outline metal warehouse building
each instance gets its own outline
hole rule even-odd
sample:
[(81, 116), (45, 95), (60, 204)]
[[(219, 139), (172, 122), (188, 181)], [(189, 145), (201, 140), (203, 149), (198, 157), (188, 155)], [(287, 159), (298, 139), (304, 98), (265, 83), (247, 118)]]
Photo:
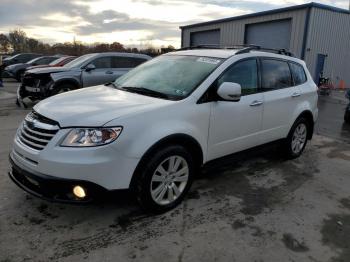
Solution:
[(288, 49), (307, 63), (308, 67), (316, 83), (321, 72), (323, 72), (323, 77), (329, 77), (333, 83), (338, 86), (344, 84), (350, 88), (350, 11), (316, 3), (309, 3), (301, 5), (261, 12), (179, 27), (182, 31), (182, 47), (201, 45), (215, 45), (228, 46), (236, 44), (253, 44), (273, 48), (283, 48)]

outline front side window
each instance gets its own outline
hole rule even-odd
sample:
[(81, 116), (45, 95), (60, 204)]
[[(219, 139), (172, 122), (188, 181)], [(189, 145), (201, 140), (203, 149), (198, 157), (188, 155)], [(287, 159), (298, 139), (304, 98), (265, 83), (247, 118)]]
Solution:
[(246, 95), (253, 94), (258, 92), (258, 84), (257, 86), (258, 81), (257, 64), (256, 59), (250, 59), (248, 60), (240, 61), (236, 63), (232, 66), (218, 79), (217, 86), (220, 86), (224, 82), (231, 82), (240, 84), (242, 89), (242, 95)]
[(111, 57), (102, 57), (98, 58), (92, 61), (90, 64), (92, 64), (97, 68), (95, 69), (110, 68), (112, 67), (111, 64)]
[(149, 95), (158, 93), (168, 97), (170, 99), (180, 99), (187, 96), (212, 72), (219, 66), (222, 61), (220, 58), (213, 58), (193, 56), (167, 55), (164, 55), (153, 59), (133, 69), (116, 80), (114, 84), (117, 88), (133, 91)]
[(262, 86), (261, 86), (263, 91), (268, 91), (285, 88), (293, 86), (292, 85), (292, 80), (290, 70), (287, 62), (271, 59), (262, 59), (261, 62), (261, 68)]
[(294, 85), (300, 85), (306, 82), (307, 80), (305, 72), (303, 67), (302, 66), (295, 63), (290, 63), (290, 66), (292, 73), (294, 81)]

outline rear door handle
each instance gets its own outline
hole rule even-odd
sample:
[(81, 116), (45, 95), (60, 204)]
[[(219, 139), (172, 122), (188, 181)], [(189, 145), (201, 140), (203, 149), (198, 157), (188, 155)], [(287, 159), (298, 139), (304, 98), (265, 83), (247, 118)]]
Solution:
[(113, 71), (107, 71), (104, 73), (109, 74), (113, 74)]
[(263, 104), (263, 102), (259, 100), (255, 100), (249, 105), (252, 106), (259, 106)]
[(292, 94), (292, 97), (297, 97), (301, 96), (301, 93), (297, 92), (296, 92)]

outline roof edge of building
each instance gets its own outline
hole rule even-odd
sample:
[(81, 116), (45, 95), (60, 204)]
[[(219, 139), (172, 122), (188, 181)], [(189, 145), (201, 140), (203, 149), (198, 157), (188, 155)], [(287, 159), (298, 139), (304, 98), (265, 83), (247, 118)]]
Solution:
[(220, 19), (204, 22), (182, 26), (179, 27), (180, 29), (193, 28), (191, 27), (210, 25), (218, 23), (228, 22), (242, 19), (256, 17), (265, 15), (269, 15), (277, 13), (285, 12), (303, 9), (309, 8), (313, 8), (311, 7), (332, 11), (342, 13), (350, 14), (349, 10), (323, 4), (312, 2), (304, 4), (286, 7), (263, 11), (254, 13), (246, 14), (238, 16)]

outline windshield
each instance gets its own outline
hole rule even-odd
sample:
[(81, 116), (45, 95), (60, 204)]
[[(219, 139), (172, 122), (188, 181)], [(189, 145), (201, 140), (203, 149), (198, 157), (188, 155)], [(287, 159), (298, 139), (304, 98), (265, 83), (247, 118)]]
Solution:
[(37, 61), (43, 58), (41, 57), (37, 58), (35, 58), (27, 62), (27, 64), (32, 64)]
[[(170, 98), (175, 98), (180, 99), (187, 96), (221, 63), (222, 59), (214, 58), (192, 56), (164, 55), (147, 62), (137, 67), (121, 77), (114, 82), (114, 85), (118, 88), (130, 90), (141, 93), (146, 90), (166, 95)], [(151, 92), (143, 92), (147, 95)]]
[(84, 55), (79, 57), (68, 63), (63, 66), (66, 67), (71, 68), (75, 67), (79, 67), (80, 66), (92, 57), (96, 55), (97, 54), (86, 54), (88, 55)]
[(51, 65), (55, 65), (66, 59), (66, 57), (62, 57), (54, 60), (50, 63), (48, 64)]

